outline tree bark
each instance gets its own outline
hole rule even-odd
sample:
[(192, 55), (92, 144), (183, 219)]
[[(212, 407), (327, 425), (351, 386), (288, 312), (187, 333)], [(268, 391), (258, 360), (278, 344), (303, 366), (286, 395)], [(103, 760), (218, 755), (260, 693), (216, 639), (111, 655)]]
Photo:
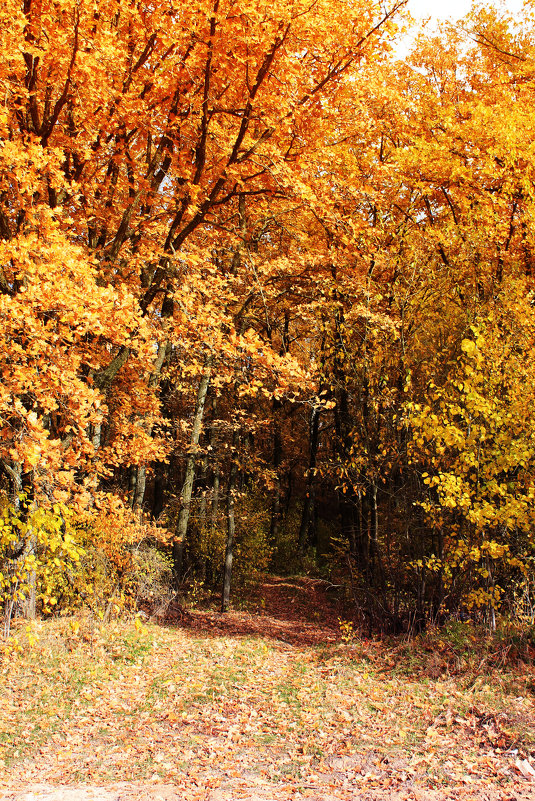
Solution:
[(189, 450), (186, 466), (185, 476), (181, 493), (181, 505), (175, 533), (175, 540), (173, 546), (173, 555), (175, 572), (178, 583), (181, 579), (183, 571), (183, 557), (189, 517), (195, 473), (195, 467), (207, 393), (211, 375), (212, 359), (210, 355), (206, 361), (204, 370), (200, 381), (198, 390)]
[(145, 464), (137, 466), (136, 471), (136, 483), (135, 492), (133, 500), (133, 510), (141, 512), (143, 506), (146, 484), (146, 475), (147, 469)]
[(224, 613), (228, 611), (230, 595), (235, 535), (235, 511), (234, 494), (238, 469), (236, 449), (238, 441), (237, 432), (234, 432), (233, 443), (235, 447), (231, 467), (230, 467), (227, 498), (227, 539), (225, 556), (221, 608), (221, 612)]
[(272, 408), (273, 412), (273, 468), (275, 476), (271, 508), (270, 539), (273, 544), (277, 541), (280, 532), (281, 516), (281, 483), (280, 470), (282, 459), (282, 439), (280, 425), (280, 410), (282, 405), (279, 400), (274, 399)]
[(319, 408), (314, 406), (312, 409), (309, 425), (309, 464), (307, 475), (306, 495), (304, 500), (298, 542), (298, 552), (300, 556), (303, 556), (310, 541), (310, 534), (311, 528), (314, 524), (315, 482), (315, 472), (319, 439), (319, 428), (320, 412)]
[[(141, 514), (143, 507), (146, 486), (147, 468), (146, 464), (132, 465), (132, 472), (130, 484), (130, 507)], [(160, 378), (162, 369), (171, 347), (170, 342), (159, 343), (158, 351), (148, 383), (149, 388), (155, 388)], [(144, 428), (151, 434), (151, 427), (145, 423)]]

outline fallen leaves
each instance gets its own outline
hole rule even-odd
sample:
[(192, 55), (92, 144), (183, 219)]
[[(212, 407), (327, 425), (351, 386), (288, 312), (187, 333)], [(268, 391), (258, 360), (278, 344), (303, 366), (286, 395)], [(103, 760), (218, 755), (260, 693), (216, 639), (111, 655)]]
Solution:
[(5, 766), (4, 782), (19, 786), (43, 781), (48, 783), (171, 782), (182, 799), (230, 798), (253, 797), (287, 798), (291, 795), (349, 800), (358, 790), (379, 798), (413, 797), (412, 788), (454, 788), (460, 799), (488, 790), (493, 801), (500, 785), (512, 788), (532, 785), (533, 700), (529, 692), (510, 694), (495, 681), (492, 694), (488, 682), (465, 686), (457, 677), (435, 680), (399, 675), (387, 668), (393, 654), (381, 642), (358, 646), (332, 642), (333, 628), (325, 627), (325, 645), (292, 645), (266, 636), (271, 624), (276, 637), (283, 629), (284, 620), (270, 616), (268, 607), (262, 615), (264, 637), (238, 634), (241, 620), (248, 633), (252, 616), (234, 612), (219, 620), (219, 631), (150, 627), (142, 634), (123, 624), (88, 644), (80, 635), (75, 648), (65, 651), (62, 636), (73, 631), (66, 620), (41, 624), (41, 637), (33, 649), (4, 667), (0, 747)]

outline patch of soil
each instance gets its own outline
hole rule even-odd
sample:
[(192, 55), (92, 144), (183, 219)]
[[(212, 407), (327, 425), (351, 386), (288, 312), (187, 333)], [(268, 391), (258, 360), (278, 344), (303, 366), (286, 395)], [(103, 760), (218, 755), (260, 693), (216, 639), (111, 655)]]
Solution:
[[(534, 801), (535, 790), (504, 790), (497, 788), (472, 788), (449, 790), (434, 790), (413, 788), (405, 790), (369, 790), (353, 788), (346, 791), (328, 792), (304, 784), (297, 788), (277, 788), (255, 784), (249, 787), (242, 782), (231, 782), (202, 796), (207, 801), (235, 801), (242, 798), (251, 801), (284, 801), (288, 799), (306, 799), (310, 801)], [(82, 785), (70, 786), (33, 785), (21, 792), (2, 794), (0, 798), (4, 801), (187, 801), (198, 796), (166, 784), (143, 785), (124, 783), (101, 786)]]

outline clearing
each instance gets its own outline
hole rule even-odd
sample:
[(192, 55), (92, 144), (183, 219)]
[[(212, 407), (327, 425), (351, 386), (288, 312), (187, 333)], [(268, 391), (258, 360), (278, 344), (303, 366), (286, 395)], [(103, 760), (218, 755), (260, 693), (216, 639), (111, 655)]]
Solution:
[(322, 583), (310, 579), (267, 579), (248, 610), (227, 613), (171, 610), (160, 624), (111, 624), (101, 629), (90, 621), (52, 620), (19, 627), (20, 652), (7, 656), (1, 666), (0, 717), (0, 797), (14, 801), (229, 801), (233, 799), (271, 799), (411, 801), (526, 801), (535, 799), (535, 679), (530, 665), (509, 666), (510, 649), (493, 652), (474, 666), (464, 640), (457, 649), (437, 632), (417, 643), (366, 641), (354, 638), (350, 624), (340, 625), (335, 607), (326, 598)]

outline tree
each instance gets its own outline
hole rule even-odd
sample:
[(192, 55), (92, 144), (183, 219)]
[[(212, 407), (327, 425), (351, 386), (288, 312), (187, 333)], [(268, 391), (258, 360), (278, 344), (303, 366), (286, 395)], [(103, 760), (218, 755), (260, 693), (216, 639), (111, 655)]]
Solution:
[(498, 297), (485, 317), (479, 317), (471, 328), (470, 336), (462, 341), (459, 363), (454, 365), (446, 385), (429, 387), (433, 403), (411, 406), (410, 423), (413, 432), (412, 457), (430, 471), (422, 474), (431, 491), (429, 499), (422, 503), (432, 527), (440, 531), (441, 550), (430, 555), (418, 566), (440, 577), (441, 604), (465, 602), (467, 608), (484, 607), (494, 628), (495, 612), (512, 577), (527, 573), (533, 558), (533, 529), (535, 489), (533, 430), (531, 411), (533, 407), (533, 311), (524, 282), (511, 282), (506, 293)]
[(133, 475), (131, 506), (142, 506), (147, 464), (163, 461), (171, 450), (165, 435), (177, 426), (162, 419), (162, 376), (168, 382), (180, 358), (179, 375), (198, 376), (210, 358), (218, 387), (246, 361), (267, 371), (279, 388), (298, 374), (293, 359), (270, 349), (270, 336), (245, 324), (249, 271), (233, 257), (244, 237), (241, 204), (246, 203), (252, 228), (260, 224), (271, 204), (278, 204), (277, 215), (311, 200), (317, 149), (326, 141), (335, 119), (333, 99), (375, 52), (380, 53), (399, 3), (383, 14), (378, 4), (291, 2), (234, 3), (227, 0), (189, 0), (179, 6), (99, 0), (95, 5), (70, 0), (60, 6), (53, 0), (10, 0), (0, 13), (0, 74), (5, 100), (0, 121), (2, 176), (0, 203), (2, 330), (5, 345), (2, 466), (14, 500), (24, 486), (42, 503), (77, 498), (82, 507), (99, 488), (124, 492), (126, 471)]

